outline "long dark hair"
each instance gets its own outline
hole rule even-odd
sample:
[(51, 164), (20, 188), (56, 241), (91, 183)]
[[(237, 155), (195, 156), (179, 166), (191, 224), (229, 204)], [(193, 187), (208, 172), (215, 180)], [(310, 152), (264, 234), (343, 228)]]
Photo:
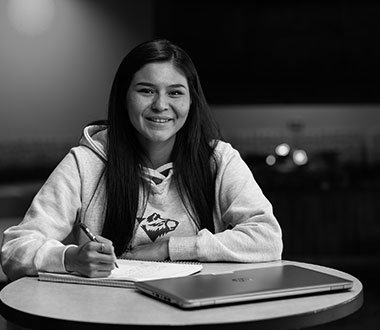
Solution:
[(142, 177), (142, 166), (146, 165), (146, 158), (140, 145), (137, 134), (129, 119), (126, 107), (126, 94), (134, 74), (148, 63), (157, 62), (171, 62), (187, 79), (192, 100), (188, 116), (184, 125), (177, 133), (175, 142), (171, 157), (174, 165), (174, 177), (181, 199), (200, 229), (204, 227), (214, 233), (213, 212), (215, 201), (215, 183), (216, 163), (214, 157), (215, 144), (220, 137), (219, 131), (209, 108), (202, 90), (198, 74), (192, 61), (183, 49), (164, 39), (157, 39), (141, 44), (128, 53), (121, 63), (116, 73), (110, 94), (108, 114), (108, 160), (105, 171), (106, 177), (107, 200), (105, 220), (102, 235), (113, 241), (116, 255), (120, 256), (127, 248), (133, 234), (137, 213), (141, 205), (141, 199), (139, 205), (139, 187), (146, 187), (142, 190), (149, 193)]

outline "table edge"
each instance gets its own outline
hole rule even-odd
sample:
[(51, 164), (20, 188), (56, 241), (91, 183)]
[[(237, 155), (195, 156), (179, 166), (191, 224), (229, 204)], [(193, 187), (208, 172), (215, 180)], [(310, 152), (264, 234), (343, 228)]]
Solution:
[(261, 320), (236, 322), (232, 323), (209, 323), (199, 324), (179, 325), (161, 324), (163, 325), (141, 324), (123, 324), (103, 323), (105, 324), (72, 320), (51, 318), (46, 316), (35, 315), (21, 310), (16, 309), (5, 304), (0, 297), (0, 313), (8, 321), (30, 329), (38, 329), (47, 327), (57, 329), (89, 329), (93, 330), (97, 329), (101, 330), (106, 329), (119, 329), (127, 327), (130, 329), (140, 329), (149, 327), (162, 328), (170, 326), (170, 330), (183, 329), (215, 329), (240, 329), (245, 326), (252, 326), (254, 323), (255, 329), (266, 329), (270, 326), (282, 330), (296, 328), (309, 327), (335, 321), (354, 313), (362, 307), (364, 298), (363, 287), (360, 280), (349, 274), (336, 269), (314, 264), (310, 264), (302, 262), (283, 260), (283, 264), (296, 264), (317, 267), (323, 269), (329, 269), (351, 276), (359, 282), (360, 286), (359, 292), (351, 299), (340, 305), (338, 313), (334, 307), (337, 306), (331, 306), (321, 311), (292, 315), (269, 319)]

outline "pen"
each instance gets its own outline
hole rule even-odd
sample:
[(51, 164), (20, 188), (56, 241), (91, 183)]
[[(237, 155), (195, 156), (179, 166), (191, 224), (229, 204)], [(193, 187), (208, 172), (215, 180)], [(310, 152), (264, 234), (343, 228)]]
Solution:
[[(97, 237), (93, 234), (92, 233), (89, 229), (84, 223), (79, 223), (80, 227), (91, 241), (98, 242), (100, 242), (95, 238)], [(118, 268), (119, 268), (116, 262), (115, 263), (115, 267)]]

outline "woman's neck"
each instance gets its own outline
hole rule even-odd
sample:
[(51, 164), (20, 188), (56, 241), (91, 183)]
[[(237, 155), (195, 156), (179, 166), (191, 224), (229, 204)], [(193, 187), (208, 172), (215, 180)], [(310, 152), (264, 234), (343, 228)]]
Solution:
[(148, 145), (145, 146), (145, 150), (149, 161), (147, 165), (152, 168), (156, 169), (163, 165), (168, 163), (171, 159), (171, 155), (173, 148), (174, 142), (172, 143), (162, 143), (160, 144), (156, 143), (152, 143)]

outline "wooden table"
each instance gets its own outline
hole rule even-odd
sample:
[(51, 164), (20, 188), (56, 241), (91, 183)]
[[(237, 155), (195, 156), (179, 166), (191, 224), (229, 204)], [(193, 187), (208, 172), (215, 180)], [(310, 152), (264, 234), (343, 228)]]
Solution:
[(9, 284), (0, 292), (0, 312), (6, 318), (11, 329), (17, 329), (17, 325), (28, 328), (36, 329), (47, 328), (56, 330), (64, 329), (140, 329), (147, 326), (152, 327), (176, 329), (182, 328), (191, 329), (242, 329), (246, 328), (263, 329), (293, 329), (313, 326), (333, 321), (345, 317), (358, 310), (363, 302), (363, 288), (361, 282), (353, 276), (337, 270), (316, 265), (287, 261), (251, 264), (231, 263), (204, 263), (202, 273), (213, 273), (258, 267), (265, 267), (283, 264), (298, 264), (302, 266), (347, 278), (355, 282), (351, 291), (309, 296), (223, 306), (187, 311), (159, 301), (131, 289), (43, 282), (34, 277), (25, 277)]

